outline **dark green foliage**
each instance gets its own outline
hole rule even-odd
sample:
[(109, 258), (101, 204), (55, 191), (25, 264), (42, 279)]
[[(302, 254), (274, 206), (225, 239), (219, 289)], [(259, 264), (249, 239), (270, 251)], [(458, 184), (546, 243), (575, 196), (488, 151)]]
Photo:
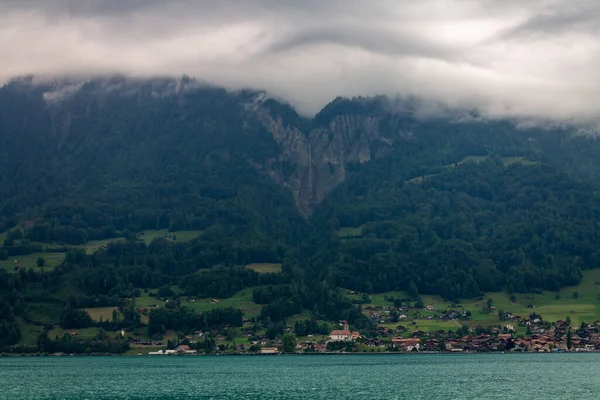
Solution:
[[(269, 133), (254, 110), (257, 92), (229, 93), (219, 88), (201, 87), (190, 79), (137, 81), (115, 78), (88, 81), (78, 92), (57, 102), (45, 102), (43, 93), (52, 88), (20, 79), (0, 88), (0, 232), (8, 231), (0, 249), (0, 259), (43, 251), (65, 251), (67, 247), (98, 239), (123, 238), (92, 254), (69, 248), (64, 262), (53, 271), (22, 269), (13, 274), (0, 269), (0, 296), (8, 301), (0, 321), (2, 345), (13, 344), (20, 336), (14, 315), (27, 319), (34, 303), (51, 304), (58, 310), (44, 321), (71, 329), (88, 326), (135, 329), (142, 322), (132, 300), (144, 290), (159, 289), (159, 297), (178, 298), (171, 287), (177, 284), (184, 296), (226, 298), (245, 288), (252, 288), (253, 300), (263, 306), (260, 316), (270, 338), (282, 335), (285, 318), (304, 311), (313, 315), (294, 327), (298, 335), (324, 332), (330, 327), (315, 320), (348, 320), (354, 328), (371, 333), (375, 324), (361, 312), (360, 303), (369, 303), (368, 293), (407, 289), (414, 306), (423, 307), (422, 294), (439, 294), (448, 299), (482, 296), (484, 292), (507, 289), (512, 292), (555, 290), (578, 283), (585, 268), (600, 268), (600, 186), (600, 142), (557, 127), (549, 130), (516, 127), (511, 121), (483, 121), (474, 114), (457, 123), (458, 112), (445, 110), (444, 118), (420, 118), (416, 99), (392, 101), (383, 97), (333, 100), (311, 122), (298, 115), (291, 107), (271, 99), (262, 104), (273, 119), (307, 134), (315, 127), (330, 136), (341, 133), (326, 130), (343, 118), (359, 120), (358, 126), (378, 126), (365, 143), (348, 143), (352, 150), (369, 155), (369, 162), (344, 164), (345, 181), (313, 208), (311, 216), (303, 219), (284, 183), (299, 170), (284, 142)], [(158, 337), (169, 328), (184, 332), (241, 325), (239, 309), (198, 314), (182, 308), (177, 299), (150, 314), (149, 332)], [(140, 231), (152, 229), (201, 230), (203, 234), (187, 243), (159, 238), (148, 244), (139, 239)], [(40, 338), (40, 348), (89, 350), (115, 345), (103, 338), (74, 345)], [(81, 308), (119, 306), (119, 318), (95, 324)], [(253, 263), (282, 263), (282, 274), (260, 274), (244, 266)], [(338, 287), (366, 293), (352, 302)], [(203, 350), (213, 352), (216, 343), (208, 337)], [(338, 235), (339, 228), (355, 228), (352, 235)], [(61, 316), (67, 294), (71, 295)], [(268, 168), (280, 164), (278, 172)]]
[(294, 326), (294, 331), (297, 336), (306, 336), (310, 334), (328, 334), (332, 330), (330, 324), (322, 322), (318, 322), (315, 318), (302, 321), (297, 321)]
[(21, 335), (19, 324), (15, 321), (15, 317), (12, 308), (9, 303), (0, 298), (0, 349), (6, 346), (13, 345), (19, 342)]
[[(315, 222), (337, 220), (340, 226), (362, 227), (362, 237), (340, 240), (333, 233), (329, 236), (321, 234), (316, 245), (331, 252), (325, 263), (333, 263), (332, 276), (340, 286), (366, 292), (379, 292), (398, 289), (410, 290), (412, 298), (417, 292), (439, 294), (450, 299), (479, 296), (486, 291), (496, 291), (506, 287), (511, 291), (522, 292), (544, 289), (551, 290), (579, 283), (582, 269), (600, 267), (596, 241), (600, 233), (595, 223), (600, 217), (600, 208), (594, 183), (566, 173), (549, 160), (539, 165), (505, 165), (493, 156), (482, 162), (439, 167), (468, 154), (480, 154), (485, 148), (481, 142), (488, 139), (487, 148), (494, 146), (504, 154), (525, 156), (536, 151), (531, 144), (510, 131), (499, 131), (496, 137), (483, 131), (476, 136), (466, 130), (469, 126), (452, 127), (453, 135), (439, 132), (432, 124), (429, 131), (422, 127), (422, 136), (398, 146), (394, 155), (356, 167), (346, 183), (331, 195), (317, 211)], [(405, 179), (433, 174), (421, 182), (407, 182)], [(441, 151), (448, 146), (456, 149), (456, 155), (446, 155)], [(320, 223), (316, 229), (331, 232), (327, 223)], [(466, 153), (458, 151), (470, 146)], [(428, 159), (436, 156), (442, 159)]]
[(208, 330), (216, 328), (222, 328), (226, 325), (234, 326), (241, 326), (242, 322), (242, 314), (239, 309), (227, 308), (222, 309), (216, 309), (203, 313), (198, 313), (182, 309), (177, 309), (171, 310), (163, 309), (153, 310), (150, 314), (148, 326), (148, 332), (150, 336), (162, 335), (169, 329), (181, 331), (187, 334), (199, 330)]
[(122, 340), (110, 339), (104, 335), (99, 334), (96, 338), (90, 339), (79, 339), (68, 334), (63, 335), (63, 337), (52, 340), (48, 337), (46, 331), (38, 336), (37, 343), (39, 351), (47, 353), (85, 354), (96, 353), (112, 353), (121, 354), (130, 349), (129, 340)]
[(60, 321), (60, 326), (65, 329), (78, 329), (85, 328), (95, 325), (87, 312), (81, 310), (77, 310), (71, 307), (71, 305), (67, 305), (64, 310), (61, 316)]
[(292, 334), (284, 334), (281, 339), (281, 351), (284, 353), (291, 353), (296, 352), (296, 343), (297, 345), (296, 337)]

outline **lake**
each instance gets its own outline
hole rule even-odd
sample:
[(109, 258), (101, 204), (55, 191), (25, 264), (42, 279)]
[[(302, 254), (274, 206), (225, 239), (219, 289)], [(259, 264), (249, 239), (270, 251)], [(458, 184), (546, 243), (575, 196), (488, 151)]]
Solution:
[(328, 356), (168, 357), (0, 357), (0, 399), (63, 399), (67, 400), (124, 399), (131, 400), (146, 399), (391, 399), (597, 399), (600, 395), (600, 354), (497, 354), (463, 355), (442, 354), (438, 355), (352, 355)]

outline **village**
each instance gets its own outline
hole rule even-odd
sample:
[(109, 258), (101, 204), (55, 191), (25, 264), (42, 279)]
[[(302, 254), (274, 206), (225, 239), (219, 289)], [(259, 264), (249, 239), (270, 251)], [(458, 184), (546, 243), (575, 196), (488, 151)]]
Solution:
[[(215, 354), (275, 355), (282, 354), (396, 353), (436, 353), (440, 352), (461, 353), (492, 352), (589, 352), (600, 351), (600, 320), (590, 323), (583, 323), (577, 327), (571, 327), (569, 321), (560, 320), (553, 323), (544, 322), (541, 317), (533, 312), (528, 320), (506, 312), (505, 324), (491, 327), (461, 328), (450, 332), (442, 330), (427, 332), (409, 329), (401, 324), (394, 329), (379, 326), (374, 337), (366, 336), (357, 331), (352, 331), (347, 321), (339, 321), (339, 327), (325, 336), (312, 336), (298, 339), (294, 338), (293, 351), (285, 350), (281, 338), (256, 337), (250, 331), (247, 335), (250, 343), (233, 346), (224, 345), (227, 338), (216, 331), (210, 332), (195, 332), (193, 336), (187, 336), (167, 349), (148, 352), (147, 355), (190, 355), (205, 354), (202, 345), (208, 334), (216, 341)], [(163, 346), (161, 341), (143, 342), (130, 338), (131, 344), (137, 348), (149, 346)], [(526, 327), (526, 335), (516, 335), (515, 325)], [(286, 327), (287, 335), (293, 336), (291, 327)]]

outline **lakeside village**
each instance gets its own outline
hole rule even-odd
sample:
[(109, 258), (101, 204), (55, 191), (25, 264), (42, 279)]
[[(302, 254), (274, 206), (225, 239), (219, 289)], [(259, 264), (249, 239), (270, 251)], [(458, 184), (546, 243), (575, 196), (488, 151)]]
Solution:
[[(465, 310), (445, 310), (440, 318), (451, 319), (459, 328), (455, 331), (440, 330), (431, 332), (413, 331), (400, 324), (393, 329), (378, 325), (375, 337), (371, 338), (351, 330), (347, 321), (339, 321), (339, 327), (326, 336), (316, 337), (309, 335), (308, 340), (296, 340), (291, 327), (286, 327), (287, 334), (282, 337), (271, 340), (264, 337), (255, 337), (251, 331), (246, 334), (250, 345), (240, 345), (226, 351), (226, 346), (218, 345), (227, 339), (217, 331), (205, 332), (198, 331), (192, 336), (187, 336), (166, 350), (150, 351), (147, 355), (195, 355), (203, 353), (202, 348), (203, 336), (210, 335), (216, 338), (216, 354), (276, 355), (281, 354), (328, 354), (351, 353), (412, 353), (416, 352), (435, 353), (440, 352), (463, 353), (490, 352), (589, 352), (600, 351), (600, 320), (571, 327), (569, 318), (551, 323), (543, 321), (542, 316), (532, 312), (528, 317), (517, 316), (510, 313), (504, 313), (500, 316), (504, 323), (495, 326), (469, 328), (465, 325), (460, 326), (457, 318), (467, 318)], [(130, 337), (131, 347), (160, 346), (161, 342), (142, 343)], [(526, 335), (517, 336), (515, 326), (526, 327)], [(375, 311), (370, 318), (380, 319), (381, 315)], [(245, 320), (245, 324), (251, 324), (250, 320)], [(375, 306), (374, 310), (384, 308)]]

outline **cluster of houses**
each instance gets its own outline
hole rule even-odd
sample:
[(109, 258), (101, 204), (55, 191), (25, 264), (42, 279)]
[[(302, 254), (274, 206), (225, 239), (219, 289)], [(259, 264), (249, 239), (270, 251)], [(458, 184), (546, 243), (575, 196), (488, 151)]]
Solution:
[[(584, 323), (576, 327), (570, 327), (570, 321), (558, 321), (552, 324), (543, 321), (542, 317), (532, 312), (528, 317), (517, 316), (510, 313), (499, 313), (499, 319), (502, 325), (466, 331), (466, 327), (455, 333), (442, 330), (426, 332), (413, 328), (410, 321), (392, 328), (386, 326), (378, 325), (373, 337), (367, 337), (356, 331), (352, 331), (347, 321), (339, 321), (339, 326), (324, 337), (312, 338), (311, 334), (307, 339), (296, 344), (296, 352), (301, 353), (328, 353), (331, 349), (330, 343), (345, 343), (350, 344), (359, 351), (368, 351), (368, 348), (380, 348), (372, 351), (423, 352), (467, 352), (512, 351), (546, 352), (555, 351), (600, 351), (600, 320), (590, 324)], [(250, 343), (224, 347), (236, 353), (267, 354), (280, 354), (281, 338), (271, 339), (258, 336), (250, 328), (244, 335)], [(190, 355), (197, 353), (186, 344), (193, 344), (209, 332), (217, 343), (230, 342), (217, 329), (210, 332), (197, 331), (186, 337), (182, 344), (172, 350), (164, 350), (148, 353), (152, 355)], [(433, 318), (453, 321), (470, 319), (470, 314), (463, 308), (444, 310), (437, 312), (432, 304), (423, 308)], [(396, 310), (408, 314), (409, 310), (379, 306), (373, 307), (368, 306), (365, 311), (376, 321), (389, 321), (390, 310)], [(163, 343), (154, 341), (148, 342), (130, 339), (132, 344), (140, 346), (159, 346)], [(515, 326), (527, 327), (527, 335), (517, 337)], [(286, 326), (284, 332), (289, 334), (293, 331), (290, 326)], [(248, 326), (253, 322), (245, 318), (244, 325)], [(400, 319), (407, 318), (404, 314), (400, 314)]]
[[(409, 313), (411, 309), (405, 306), (400, 307), (384, 306), (370, 306), (370, 305), (363, 308), (363, 310), (373, 322), (380, 324), (401, 321), (405, 321), (410, 319)], [(419, 319), (440, 320), (451, 320), (460, 319), (462, 320), (471, 318), (468, 310), (461, 308), (456, 310), (452, 309), (436, 312), (436, 307), (431, 304), (425, 306), (421, 309), (417, 310), (416, 315)], [(425, 311), (424, 315), (421, 315), (421, 311)]]
[[(526, 337), (516, 337), (513, 325), (508, 324), (503, 328), (495, 327), (484, 333), (464, 335), (460, 337), (455, 337), (442, 330), (431, 332), (414, 331), (407, 337), (394, 336), (391, 341), (378, 338), (362, 338), (361, 343), (369, 347), (382, 347), (396, 351), (407, 352), (421, 351), (432, 352), (444, 351), (451, 352), (523, 351), (534, 352), (567, 351), (600, 351), (600, 320), (591, 324), (585, 323), (570, 332), (570, 324), (565, 321), (558, 321), (551, 326), (545, 325), (539, 316), (529, 321), (524, 321), (524, 325), (535, 326)], [(396, 334), (407, 332), (405, 327), (399, 325)]]

